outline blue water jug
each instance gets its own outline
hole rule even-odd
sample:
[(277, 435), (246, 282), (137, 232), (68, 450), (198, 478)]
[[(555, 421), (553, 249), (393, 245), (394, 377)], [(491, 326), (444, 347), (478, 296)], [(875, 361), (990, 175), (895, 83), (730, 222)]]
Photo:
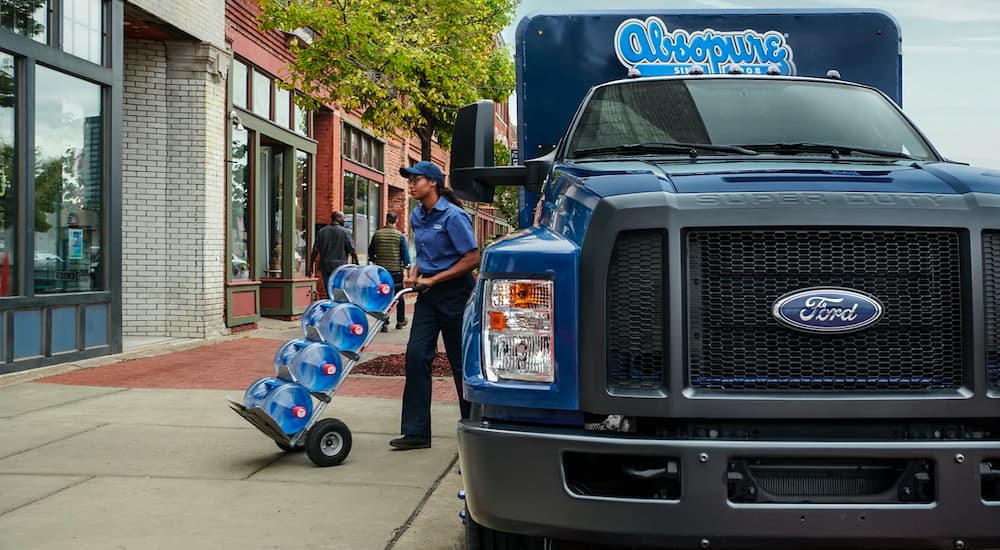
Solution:
[(302, 315), (301, 322), (303, 332), (308, 338), (309, 334), (309, 327), (315, 327), (319, 319), (336, 304), (328, 299), (316, 301), (309, 305)]
[(356, 305), (348, 303), (337, 303), (318, 320), (315, 325), (316, 330), (324, 342), (342, 351), (353, 352), (359, 351), (367, 336), (369, 327), (367, 317), (364, 311)]
[(256, 380), (249, 385), (244, 395), (244, 404), (247, 408), (260, 406), (261, 402), (277, 387), (287, 382), (275, 377), (265, 377)]
[(276, 351), (274, 362), (276, 372), (279, 372), (281, 367), (287, 367), (290, 359), (311, 343), (307, 340), (299, 338), (287, 341)]
[(293, 382), (284, 382), (280, 385), (271, 390), (260, 404), (260, 408), (274, 420), (285, 434), (292, 435), (302, 431), (308, 423), (312, 414), (312, 398), (307, 389)]
[(382, 267), (377, 265), (361, 266), (349, 264), (337, 270), (331, 277), (330, 286), (328, 293), (332, 296), (333, 289), (339, 289), (343, 290), (352, 303), (367, 311), (384, 311), (392, 302), (394, 290), (394, 281), (388, 271)]
[(358, 264), (346, 264), (335, 269), (326, 282), (326, 288), (328, 296), (333, 299), (335, 295), (333, 291), (336, 289), (343, 289), (346, 276), (359, 268)]
[(321, 342), (313, 342), (291, 358), (288, 367), (295, 381), (311, 392), (325, 392), (331, 390), (342, 377), (343, 373), (342, 361), (338, 350), (332, 346)]

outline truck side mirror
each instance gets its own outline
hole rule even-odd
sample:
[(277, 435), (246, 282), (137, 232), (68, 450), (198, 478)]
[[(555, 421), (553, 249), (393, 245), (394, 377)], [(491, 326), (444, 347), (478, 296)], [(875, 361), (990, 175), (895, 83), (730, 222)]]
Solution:
[(489, 100), (481, 100), (475, 103), (462, 107), (458, 112), (453, 132), (450, 178), (451, 185), (460, 199), (490, 204), (493, 200), (496, 186), (523, 186), (537, 193), (547, 174), (547, 170), (551, 165), (551, 161), (540, 165), (536, 160), (528, 161), (529, 166), (514, 166), (494, 167), (494, 103)]
[(484, 167), (494, 167), (494, 102), (490, 100), (481, 100), (463, 107), (458, 112), (453, 133), (453, 146), (451, 154), (451, 166), (459, 168)]

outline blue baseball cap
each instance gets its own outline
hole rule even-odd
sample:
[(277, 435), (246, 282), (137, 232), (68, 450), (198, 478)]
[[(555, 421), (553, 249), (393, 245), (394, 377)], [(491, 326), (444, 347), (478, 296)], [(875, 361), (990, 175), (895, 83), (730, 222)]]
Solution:
[(440, 169), (433, 163), (429, 161), (421, 161), (410, 167), (401, 167), (399, 171), (400, 175), (405, 178), (416, 175), (424, 176), (435, 181), (438, 187), (444, 187), (444, 176)]

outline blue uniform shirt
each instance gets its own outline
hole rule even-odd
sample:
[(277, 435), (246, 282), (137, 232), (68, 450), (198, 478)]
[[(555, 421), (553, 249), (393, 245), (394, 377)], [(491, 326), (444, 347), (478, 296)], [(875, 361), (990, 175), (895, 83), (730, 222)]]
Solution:
[(430, 212), (425, 212), (423, 205), (418, 204), (411, 213), (410, 223), (415, 235), (417, 263), (421, 274), (435, 274), (448, 269), (467, 253), (477, 248), (477, 245), (469, 216), (463, 209), (441, 196)]

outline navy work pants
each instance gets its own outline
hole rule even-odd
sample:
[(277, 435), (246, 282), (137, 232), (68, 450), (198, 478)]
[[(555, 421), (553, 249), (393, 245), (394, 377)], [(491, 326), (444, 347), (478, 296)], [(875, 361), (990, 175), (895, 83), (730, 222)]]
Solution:
[[(396, 310), (397, 325), (402, 324), (406, 320), (404, 295), (401, 295), (397, 301)], [(394, 283), (394, 292), (399, 292), (403, 288), (402, 284), (404, 277), (404, 271), (389, 271), (389, 272), (393, 279)]]
[(462, 390), (462, 322), (465, 304), (475, 284), (471, 275), (439, 283), (417, 297), (406, 353), (406, 377), (402, 403), (401, 434), (410, 436), (431, 437), (431, 416), (430, 412), (432, 387), (431, 365), (436, 355), (438, 335), (442, 336), (458, 395), (462, 419), (469, 416), (470, 404), (464, 398)]

